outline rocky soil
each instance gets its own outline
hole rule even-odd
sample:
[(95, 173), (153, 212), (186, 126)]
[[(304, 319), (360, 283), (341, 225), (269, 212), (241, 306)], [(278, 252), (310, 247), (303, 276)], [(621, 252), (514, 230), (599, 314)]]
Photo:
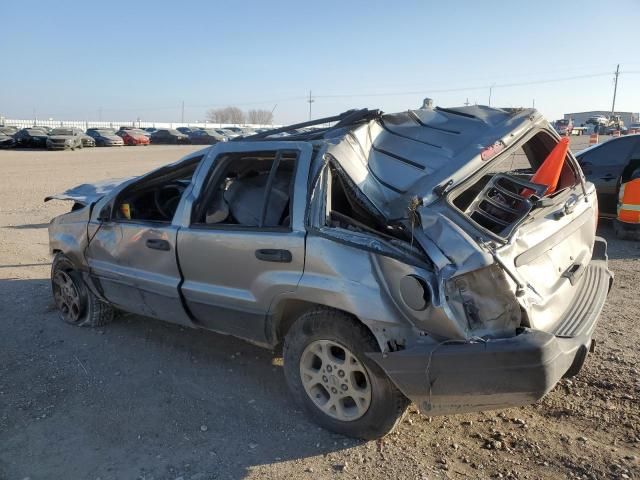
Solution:
[(608, 223), (601, 224), (600, 233), (608, 239), (615, 284), (595, 334), (597, 348), (578, 377), (562, 381), (544, 400), (532, 406), (501, 411), (436, 418), (420, 416), (413, 407), (396, 433), (376, 442), (359, 442), (329, 433), (313, 425), (288, 397), (280, 360), (272, 353), (228, 337), (129, 316), (101, 329), (76, 328), (60, 323), (53, 309), (48, 280), (49, 270), (46, 223), (69, 206), (60, 202), (42, 203), (44, 196), (83, 182), (137, 174), (176, 159), (193, 147), (151, 147), (70, 152), (0, 151), (0, 423), (0, 479), (165, 479), (400, 478), (621, 479), (640, 478), (640, 386), (638, 342), (640, 338), (640, 244), (616, 240)]

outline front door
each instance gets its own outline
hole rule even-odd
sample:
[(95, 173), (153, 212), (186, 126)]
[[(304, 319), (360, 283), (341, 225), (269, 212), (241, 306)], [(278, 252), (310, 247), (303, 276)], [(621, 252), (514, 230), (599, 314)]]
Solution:
[(305, 250), (305, 231), (304, 222), (308, 179), (312, 150), (308, 144), (289, 142), (255, 142), (249, 150), (245, 144), (239, 148), (233, 144), (218, 144), (215, 149), (216, 154), (199, 198), (192, 205), (191, 224), (178, 230), (177, 249), (184, 280), (180, 290), (193, 317), (206, 328), (262, 343), (268, 341), (266, 318), (273, 300), (277, 295), (295, 290), (303, 273)]
[(86, 251), (91, 276), (96, 279), (100, 289), (107, 300), (126, 311), (189, 326), (193, 325), (183, 306), (179, 291), (181, 279), (176, 253), (177, 227), (172, 221), (183, 194), (190, 186), (192, 176), (202, 157), (161, 169), (133, 183), (114, 199), (110, 215), (90, 227), (95, 232)]

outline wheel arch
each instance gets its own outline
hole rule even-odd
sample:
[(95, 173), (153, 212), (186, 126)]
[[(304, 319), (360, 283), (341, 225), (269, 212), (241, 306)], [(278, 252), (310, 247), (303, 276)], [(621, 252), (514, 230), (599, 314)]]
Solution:
[(284, 339), (287, 334), (296, 321), (306, 312), (319, 309), (325, 309), (340, 312), (345, 314), (364, 327), (368, 331), (378, 344), (382, 352), (388, 348), (388, 343), (389, 339), (385, 336), (383, 331), (376, 333), (373, 328), (361, 319), (353, 312), (330, 305), (306, 300), (298, 299), (288, 298), (282, 300), (276, 304), (268, 318), (267, 325), (267, 337), (272, 345), (276, 347), (281, 346)]

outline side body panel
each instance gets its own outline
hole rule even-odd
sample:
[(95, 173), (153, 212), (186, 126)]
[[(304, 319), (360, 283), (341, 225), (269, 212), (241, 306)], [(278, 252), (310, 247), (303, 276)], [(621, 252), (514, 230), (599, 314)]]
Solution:
[[(176, 259), (175, 245), (177, 228), (171, 225), (157, 226), (124, 222), (105, 222), (98, 228), (88, 248), (87, 256), (92, 276), (97, 279), (105, 298), (115, 305), (127, 311), (175, 323), (191, 326), (192, 322), (183, 308), (178, 290), (181, 278)], [(168, 246), (168, 251), (149, 248), (148, 243), (163, 240)]]

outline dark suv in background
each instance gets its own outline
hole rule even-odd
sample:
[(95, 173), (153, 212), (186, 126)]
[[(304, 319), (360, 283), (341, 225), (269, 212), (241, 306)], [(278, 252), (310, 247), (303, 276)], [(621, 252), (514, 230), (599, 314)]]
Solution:
[(628, 181), (636, 169), (640, 169), (640, 134), (635, 134), (612, 139), (603, 143), (595, 145), (577, 153), (576, 157), (586, 178), (595, 185), (598, 199), (599, 215), (603, 217), (616, 218), (618, 195), (621, 183)]
[(175, 129), (160, 129), (154, 132), (153, 132), (150, 139), (152, 143), (163, 144), (189, 144), (190, 142), (189, 137)]

